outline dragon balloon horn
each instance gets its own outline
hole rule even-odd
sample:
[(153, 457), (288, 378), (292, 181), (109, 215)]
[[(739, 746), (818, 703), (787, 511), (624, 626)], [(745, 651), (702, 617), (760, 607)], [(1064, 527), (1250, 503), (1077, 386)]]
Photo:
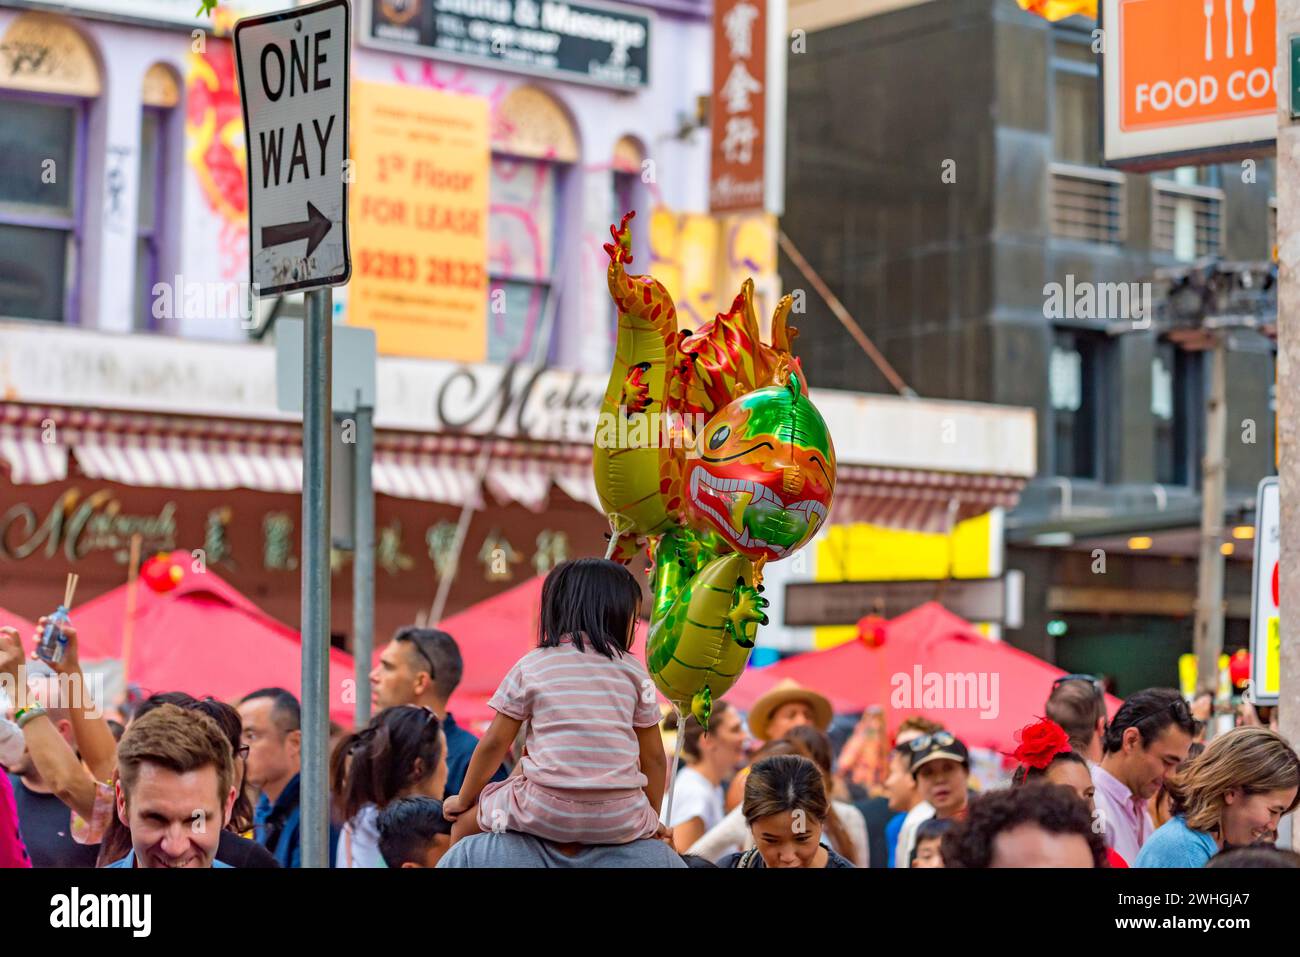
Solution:
[(752, 280), (746, 280), (728, 312), (705, 323), (693, 334), (679, 328), (669, 292), (651, 276), (628, 276), (624, 267), (631, 262), (630, 212), (610, 231), (608, 288), (618, 310), (617, 347), (594, 441), (594, 478), (601, 502), (611, 521), (610, 555), (627, 564), (647, 542), (653, 558), (651, 619), (646, 654), (648, 671), (664, 696), (707, 726), (713, 701), (726, 693), (744, 670), (760, 624), (767, 624), (761, 581), (764, 563), (784, 559), (806, 544), (827, 520), (835, 487), (836, 461), (828, 427), (808, 396), (802, 369), (789, 350), (795, 331), (786, 325), (793, 299), (784, 296), (773, 314), (771, 344), (762, 343), (754, 309)]

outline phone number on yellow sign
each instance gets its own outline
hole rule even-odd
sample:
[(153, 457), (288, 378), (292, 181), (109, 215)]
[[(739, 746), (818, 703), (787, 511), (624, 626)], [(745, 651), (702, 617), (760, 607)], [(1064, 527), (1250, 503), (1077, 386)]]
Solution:
[(364, 251), (359, 254), (359, 275), (369, 277), (413, 282), (422, 281), (428, 285), (453, 286), (477, 289), (483, 286), (485, 279), (483, 264), (428, 256), (420, 257), (414, 255)]

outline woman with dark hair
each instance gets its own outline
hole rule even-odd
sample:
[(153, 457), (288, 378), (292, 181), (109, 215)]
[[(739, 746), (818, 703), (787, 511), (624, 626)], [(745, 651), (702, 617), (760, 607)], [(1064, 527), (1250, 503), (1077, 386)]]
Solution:
[(790, 729), (785, 737), (803, 744), (814, 761), (822, 771), (826, 793), (831, 800), (825, 828), (831, 848), (860, 868), (869, 867), (866, 821), (862, 813), (851, 803), (834, 800), (834, 752), (829, 736), (812, 725), (801, 725)]
[(822, 843), (822, 834), (832, 804), (827, 800), (822, 771), (811, 759), (792, 754), (763, 759), (751, 768), (745, 782), (745, 800), (740, 804), (754, 842), (753, 849), (726, 857), (717, 863), (719, 867), (853, 867), (853, 863)]
[[(1072, 740), (1062, 726), (1049, 718), (1044, 718), (1014, 733), (1019, 745), (1012, 756), (1020, 762), (1012, 776), (1012, 787), (1038, 783), (1063, 786), (1073, 791), (1085, 804), (1092, 819), (1096, 821), (1095, 787), (1087, 762), (1083, 755), (1072, 749)], [(1128, 868), (1128, 863), (1112, 848), (1106, 847), (1107, 865), (1114, 868)]]
[[(715, 863), (733, 853), (754, 847), (752, 837), (744, 817), (742, 804), (737, 804), (720, 822), (710, 829), (684, 853), (700, 857)], [(765, 742), (753, 756), (754, 763), (769, 757), (781, 755), (795, 755), (812, 758), (806, 744), (788, 737)]]
[(332, 793), (344, 821), (336, 854), (336, 868), (373, 868), (385, 867), (379, 845), (378, 815), (394, 799), (424, 795), (442, 800), (447, 777), (445, 740), (438, 717), (429, 709), (411, 704), (386, 708), (373, 718), (365, 729), (344, 736), (335, 748), (330, 763)]
[[(561, 563), (549, 573), (542, 587), (538, 648), (525, 655), (509, 672), (488, 704), (497, 714), (476, 747), (460, 792), (444, 801), (444, 814), (455, 823), (453, 842), (478, 831), (515, 831), (558, 843), (624, 844), (659, 833), (658, 809), (666, 783), (667, 762), (658, 728), (660, 716), (654, 685), (643, 666), (630, 654), (641, 601), (641, 586), (627, 568), (612, 561), (590, 558)], [(488, 783), (526, 721), (528, 726), (522, 760), (504, 782)]]
[(731, 855), (719, 862), (719, 867), (736, 868), (770, 867), (827, 868), (853, 868), (853, 864), (820, 842), (830, 809), (826, 795), (823, 774), (812, 760), (799, 755), (769, 757), (755, 764), (747, 777), (742, 810), (755, 844), (754, 849)]
[[(235, 776), (233, 782), (238, 796), (220, 836), (216, 860), (235, 868), (274, 868), (279, 866), (274, 857), (258, 842), (244, 835), (252, 826), (252, 805), (245, 792), (244, 783), (248, 747), (242, 743), (242, 722), (235, 707), (210, 697), (197, 699), (185, 692), (165, 692), (154, 695), (139, 704), (133, 715), (132, 721), (167, 703), (189, 710), (198, 711), (213, 719), (231, 743)], [(103, 833), (96, 865), (102, 867), (125, 856), (131, 849), (129, 830), (120, 821), (113, 806), (113, 788), (104, 786), (103, 797), (107, 810), (97, 801), (92, 820), (87, 823), (74, 813), (73, 838), (83, 843), (96, 843), (96, 838)]]
[(1213, 739), (1202, 753), (1167, 780), (1173, 816), (1145, 842), (1133, 865), (1140, 868), (1201, 867), (1220, 851), (1265, 842), (1276, 832), (1280, 819), (1300, 804), (1300, 759), (1283, 737), (1264, 727), (1237, 727)]

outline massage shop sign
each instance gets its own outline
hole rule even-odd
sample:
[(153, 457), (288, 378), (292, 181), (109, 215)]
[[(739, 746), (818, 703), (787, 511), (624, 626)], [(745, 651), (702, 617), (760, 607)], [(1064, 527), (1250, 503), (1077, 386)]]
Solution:
[(648, 85), (652, 16), (646, 11), (604, 2), (556, 0), (364, 0), (361, 43), (402, 53), (466, 62), (613, 88), (637, 89)]

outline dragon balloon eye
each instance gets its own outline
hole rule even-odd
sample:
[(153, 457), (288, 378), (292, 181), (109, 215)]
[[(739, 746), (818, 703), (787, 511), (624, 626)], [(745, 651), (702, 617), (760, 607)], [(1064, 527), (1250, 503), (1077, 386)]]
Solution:
[(723, 425), (713, 433), (708, 443), (710, 450), (718, 450), (726, 442), (730, 435), (730, 431), (729, 426)]

